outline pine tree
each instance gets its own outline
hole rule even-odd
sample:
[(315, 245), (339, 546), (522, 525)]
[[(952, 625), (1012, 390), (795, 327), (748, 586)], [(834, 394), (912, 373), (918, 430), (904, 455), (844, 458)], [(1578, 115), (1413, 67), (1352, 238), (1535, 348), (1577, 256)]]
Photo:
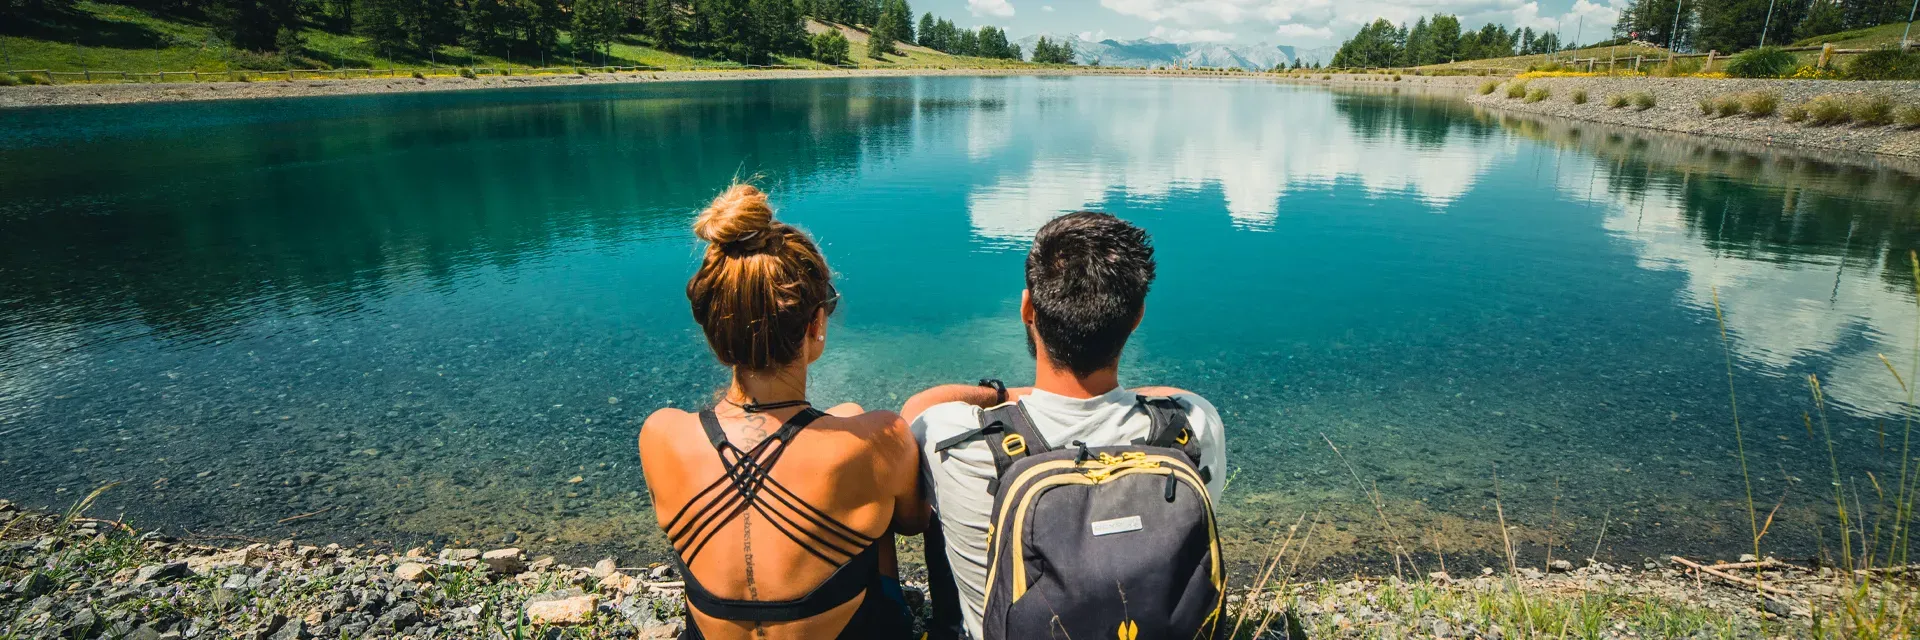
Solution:
[[(571, 32), (575, 59), (592, 61), (593, 54), (611, 43), (627, 19), (617, 0), (574, 0), (572, 8)], [(583, 57), (583, 51), (589, 55)]]
[(936, 48), (932, 40), (935, 36), (934, 32), (937, 24), (935, 19), (931, 13), (929, 12), (923, 14), (919, 22), (916, 32), (916, 43), (923, 47)]
[(867, 45), (867, 56), (872, 59), (883, 60), (885, 55), (893, 52), (893, 39), (890, 10), (877, 21), (875, 26), (870, 29)]
[(652, 39), (655, 46), (663, 50), (671, 51), (678, 47), (681, 30), (679, 12), (673, 0), (647, 0), (644, 25), (646, 33)]

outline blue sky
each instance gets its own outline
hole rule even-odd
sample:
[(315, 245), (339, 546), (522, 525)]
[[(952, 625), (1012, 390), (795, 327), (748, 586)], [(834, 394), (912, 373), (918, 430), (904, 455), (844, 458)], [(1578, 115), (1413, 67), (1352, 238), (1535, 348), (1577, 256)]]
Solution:
[(1415, 0), (1411, 2), (1388, 2), (1380, 0), (921, 0), (911, 3), (917, 15), (928, 10), (964, 26), (994, 25), (1006, 29), (1014, 39), (1035, 33), (1069, 33), (1096, 40), (1105, 38), (1128, 39), (1152, 36), (1179, 42), (1213, 41), (1244, 44), (1266, 42), (1307, 47), (1335, 45), (1377, 17), (1409, 23), (1421, 16), (1440, 12), (1460, 15), (1464, 25), (1476, 26), (1489, 22), (1545, 30), (1560, 30), (1563, 40), (1587, 42), (1603, 39), (1627, 0)]

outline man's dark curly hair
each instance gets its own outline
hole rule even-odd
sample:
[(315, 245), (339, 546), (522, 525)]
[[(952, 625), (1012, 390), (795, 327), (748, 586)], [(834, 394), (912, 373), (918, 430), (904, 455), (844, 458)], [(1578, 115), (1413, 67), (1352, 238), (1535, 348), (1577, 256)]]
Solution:
[[(1138, 321), (1156, 269), (1151, 241), (1146, 231), (1108, 214), (1085, 210), (1058, 217), (1039, 229), (1026, 261), (1026, 283), (1035, 315), (1033, 325), (1053, 364), (1082, 377), (1117, 364), (1126, 341)], [(1028, 348), (1035, 351), (1031, 333)]]

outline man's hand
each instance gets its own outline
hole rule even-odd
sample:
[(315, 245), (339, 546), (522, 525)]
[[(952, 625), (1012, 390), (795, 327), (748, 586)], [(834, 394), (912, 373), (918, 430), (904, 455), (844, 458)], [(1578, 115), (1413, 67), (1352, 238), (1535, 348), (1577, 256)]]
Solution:
[[(907, 422), (912, 423), (927, 409), (936, 405), (951, 402), (962, 402), (984, 408), (994, 406), (1000, 402), (996, 389), (977, 385), (949, 384), (937, 386), (914, 395), (903, 406), (900, 413)], [(1008, 388), (1008, 400), (1014, 400), (1026, 395), (1032, 391), (1032, 387)]]

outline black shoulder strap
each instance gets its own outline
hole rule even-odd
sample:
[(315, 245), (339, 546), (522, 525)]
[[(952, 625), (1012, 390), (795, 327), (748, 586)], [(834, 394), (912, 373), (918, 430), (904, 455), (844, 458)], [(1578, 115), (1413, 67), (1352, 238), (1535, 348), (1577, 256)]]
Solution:
[(700, 411), (699, 418), (702, 426), (712, 446), (718, 448), (727, 443), (728, 438), (718, 420), (717, 415), (712, 409)]
[(1135, 443), (1180, 450), (1187, 456), (1198, 469), (1203, 482), (1209, 482), (1211, 478), (1210, 469), (1200, 466), (1201, 454), (1197, 437), (1187, 419), (1187, 408), (1174, 398), (1162, 396), (1138, 396), (1140, 408), (1151, 418), (1152, 425), (1147, 437)]
[(989, 492), (997, 494), (1001, 479), (1015, 463), (1026, 457), (1047, 452), (1053, 449), (1034, 426), (1022, 405), (1015, 401), (984, 410), (981, 414), (981, 426), (980, 430), (994, 458), (996, 470), (994, 479), (989, 482)]

